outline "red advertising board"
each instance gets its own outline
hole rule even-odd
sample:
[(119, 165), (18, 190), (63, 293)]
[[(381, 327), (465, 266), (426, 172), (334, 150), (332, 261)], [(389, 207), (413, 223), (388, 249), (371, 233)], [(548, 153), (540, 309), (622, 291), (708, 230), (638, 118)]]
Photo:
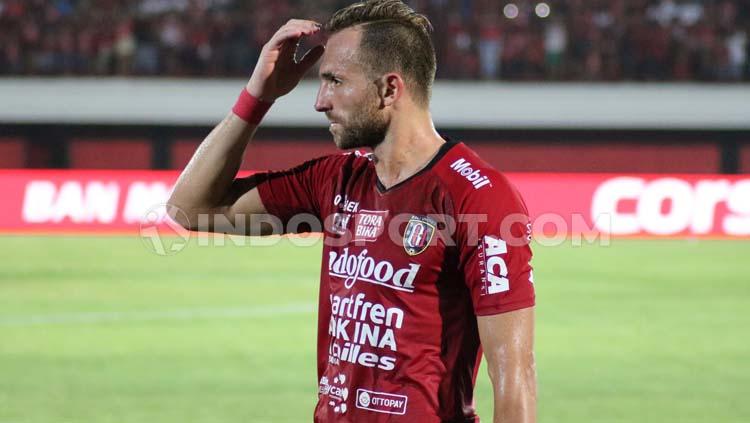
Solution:
[[(507, 176), (521, 191), (527, 203), (533, 222), (534, 233), (545, 236), (588, 235), (659, 237), (721, 237), (750, 239), (750, 175), (680, 175), (511, 173)], [(0, 209), (0, 233), (138, 233), (143, 224), (152, 223), (154, 212), (161, 210), (179, 173), (175, 171), (32, 170), (0, 170), (0, 193), (3, 205)]]
[(611, 236), (663, 237), (711, 237), (750, 238), (750, 175), (675, 175), (653, 174), (508, 174), (524, 196), (534, 224), (534, 232), (559, 235), (604, 234)]
[(0, 210), (0, 232), (56, 233), (137, 233), (149, 210), (165, 202), (179, 173), (174, 171), (56, 170), (0, 170), (0, 194), (3, 199), (3, 206)]

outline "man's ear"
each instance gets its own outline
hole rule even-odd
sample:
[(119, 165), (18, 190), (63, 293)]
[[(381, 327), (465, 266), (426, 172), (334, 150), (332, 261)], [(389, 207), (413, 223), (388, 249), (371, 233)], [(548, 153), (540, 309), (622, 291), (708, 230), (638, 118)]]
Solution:
[(378, 93), (381, 100), (381, 106), (391, 106), (404, 94), (405, 84), (401, 76), (397, 73), (387, 73), (375, 81), (378, 89)]

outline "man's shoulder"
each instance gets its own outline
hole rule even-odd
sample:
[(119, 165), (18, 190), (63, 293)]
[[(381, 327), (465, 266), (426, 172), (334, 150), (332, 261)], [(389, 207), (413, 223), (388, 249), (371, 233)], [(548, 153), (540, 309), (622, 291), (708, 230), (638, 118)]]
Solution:
[(459, 212), (468, 212), (508, 203), (520, 201), (520, 194), (507, 178), (507, 177), (484, 160), (473, 150), (463, 143), (457, 143), (446, 154), (434, 169), (456, 205)]
[(351, 151), (343, 152), (326, 156), (324, 157), (328, 160), (337, 164), (350, 163), (358, 166), (365, 165), (372, 160), (372, 153), (367, 153), (357, 150), (353, 150)]

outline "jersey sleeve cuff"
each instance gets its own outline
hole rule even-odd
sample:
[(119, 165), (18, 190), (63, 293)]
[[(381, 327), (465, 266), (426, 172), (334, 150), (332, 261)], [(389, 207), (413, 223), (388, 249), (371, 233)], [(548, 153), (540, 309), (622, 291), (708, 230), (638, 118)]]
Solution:
[(499, 305), (492, 307), (483, 307), (480, 309), (475, 309), (475, 315), (480, 316), (496, 315), (531, 307), (535, 306), (535, 298), (532, 298), (523, 300)]

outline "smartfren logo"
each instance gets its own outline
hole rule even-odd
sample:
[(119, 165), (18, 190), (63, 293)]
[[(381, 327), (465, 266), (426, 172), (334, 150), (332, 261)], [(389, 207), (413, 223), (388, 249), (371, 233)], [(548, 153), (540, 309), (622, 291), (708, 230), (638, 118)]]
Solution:
[(472, 164), (463, 158), (460, 158), (451, 164), (450, 168), (471, 182), (475, 189), (478, 189), (491, 183), (488, 177), (481, 175), (480, 170), (471, 168)]

